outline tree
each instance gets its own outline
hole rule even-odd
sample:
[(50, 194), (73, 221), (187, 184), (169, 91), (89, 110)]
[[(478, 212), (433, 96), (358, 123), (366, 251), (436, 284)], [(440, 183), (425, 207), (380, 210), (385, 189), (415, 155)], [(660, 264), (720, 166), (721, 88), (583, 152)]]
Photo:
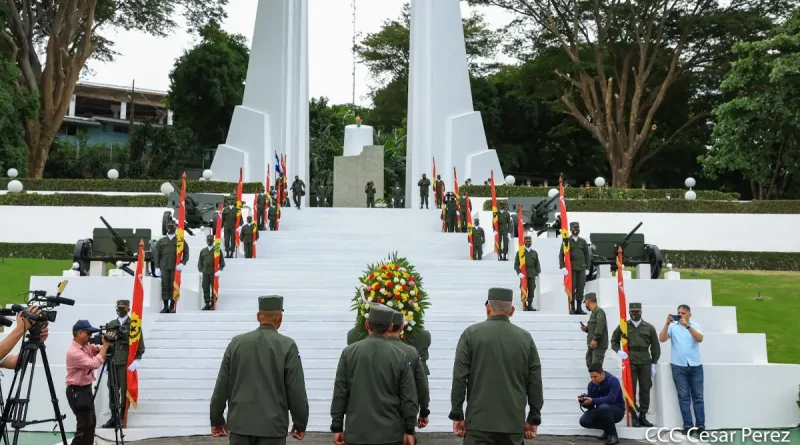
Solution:
[(200, 30), (201, 41), (198, 45), (184, 53), (175, 63), (170, 75), (170, 85), (167, 101), (174, 114), (174, 125), (186, 127), (193, 131), (203, 149), (212, 149), (225, 142), (232, 117), (234, 108), (242, 103), (249, 58), (249, 49), (246, 38), (242, 35), (225, 33), (216, 22), (211, 22)]
[(17, 93), (14, 86), (20, 70), (11, 62), (3, 59), (0, 63), (0, 171), (4, 171), (9, 168), (16, 168), (23, 177), (26, 172), (26, 164), (24, 130), (21, 119), (23, 115), (35, 115), (37, 111), (36, 102)]
[(112, 42), (103, 35), (116, 29), (136, 29), (158, 36), (166, 36), (178, 26), (174, 19), (180, 9), (190, 26), (195, 27), (212, 19), (219, 20), (225, 17), (223, 9), (228, 0), (53, 0), (43, 1), (21, 0), (0, 0), (0, 53), (17, 63), (21, 73), (16, 85), (17, 93), (33, 95), (39, 97), (39, 113), (35, 117), (29, 116), (24, 119), (25, 138), (28, 149), (27, 174), (35, 178), (41, 178), (51, 146), (66, 113), (81, 71), (90, 57), (108, 61), (115, 55)]
[[(560, 100), (566, 112), (604, 148), (612, 173), (614, 186), (631, 186), (636, 166), (641, 166), (669, 144), (650, 144), (656, 116), (666, 100), (668, 91), (678, 82), (688, 77), (701, 75), (704, 70), (718, 68), (717, 58), (728, 51), (732, 42), (751, 39), (771, 24), (770, 17), (781, 14), (795, 4), (797, 0), (735, 0), (723, 8), (716, 0), (469, 0), (470, 4), (496, 6), (519, 14), (509, 29), (520, 33), (511, 42), (517, 47), (505, 48), (519, 55), (529, 55), (553, 46), (561, 47), (571, 62), (570, 70), (554, 72), (566, 85)], [(702, 124), (709, 114), (701, 113), (692, 116), (675, 130), (676, 135), (694, 125)], [(668, 135), (663, 139), (670, 142), (676, 136)]]
[(148, 178), (178, 178), (183, 171), (187, 159), (193, 156), (197, 144), (191, 131), (185, 127), (165, 126), (154, 126), (148, 123), (137, 127), (130, 137), (127, 164), (129, 169), (124, 173), (126, 177), (143, 179)]
[(720, 87), (735, 96), (715, 109), (716, 124), (713, 132), (714, 144), (712, 149), (700, 159), (706, 172), (714, 176), (725, 171), (739, 171), (749, 181), (754, 199), (770, 199), (783, 197), (800, 165), (800, 13), (796, 13), (792, 19), (769, 34), (767, 38), (754, 42), (739, 42), (733, 48), (733, 52), (740, 57), (734, 64)]

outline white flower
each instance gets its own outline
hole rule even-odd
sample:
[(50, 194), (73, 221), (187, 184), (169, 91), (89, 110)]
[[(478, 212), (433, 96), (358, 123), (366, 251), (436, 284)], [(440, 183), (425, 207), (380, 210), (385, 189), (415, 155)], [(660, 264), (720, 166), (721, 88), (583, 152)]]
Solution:
[(400, 281), (396, 276), (393, 281), (394, 283), (398, 283)]
[(408, 325), (407, 325), (406, 329), (407, 331), (411, 331), (412, 330), (412, 326), (410, 324)]
[(400, 282), (402, 285), (406, 285), (407, 283), (405, 279), (401, 279)]
[(364, 317), (368, 319), (369, 318), (369, 314), (368, 312), (364, 314)]
[(382, 288), (381, 290), (380, 288), (380, 293), (384, 295), (387, 293), (386, 289)]
[(415, 296), (416, 294), (417, 293), (413, 290), (412, 290), (408, 293), (412, 296)]
[(392, 307), (394, 306), (394, 303), (392, 301), (388, 301), (387, 304), (387, 306)]
[(369, 302), (372, 302), (374, 298), (370, 296), (368, 299)]
[(408, 310), (407, 315), (413, 317), (414, 313), (413, 311), (409, 311)]
[(362, 290), (367, 290), (368, 288), (369, 287), (365, 284), (362, 285)]
[(406, 272), (407, 270), (406, 268), (402, 267), (401, 266), (399, 270), (403, 272)]
[(398, 302), (398, 306), (397, 304), (398, 309), (402, 309), (404, 306), (402, 302)]
[(412, 326), (413, 326), (417, 323), (413, 320), (412, 320), (408, 322), (410, 323), (409, 324)]

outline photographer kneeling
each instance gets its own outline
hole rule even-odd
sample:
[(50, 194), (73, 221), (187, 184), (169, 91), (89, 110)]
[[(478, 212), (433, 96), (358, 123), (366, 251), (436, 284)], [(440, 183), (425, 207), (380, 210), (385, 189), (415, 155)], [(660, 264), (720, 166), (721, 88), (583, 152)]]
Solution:
[(601, 429), (604, 433), (598, 438), (605, 441), (606, 445), (611, 445), (619, 443), (615, 424), (623, 419), (625, 415), (625, 406), (620, 382), (615, 376), (603, 371), (602, 366), (596, 363), (589, 368), (590, 377), (592, 381), (589, 383), (587, 393), (578, 397), (580, 404), (588, 409), (580, 419), (580, 426), (589, 429)]
[[(14, 328), (0, 343), (0, 368), (9, 369), (15, 369), (17, 364), (18, 355), (11, 352), (20, 340), (31, 327), (34, 323), (27, 318), (26, 319), (21, 312), (16, 315), (16, 323)], [(48, 337), (48, 324), (45, 322), (40, 333), (40, 339), (43, 343)], [(37, 307), (30, 307), (29, 312), (37, 316), (41, 314), (41, 309)]]
[(74, 414), (77, 422), (76, 431), (71, 445), (90, 445), (94, 444), (96, 421), (92, 384), (95, 380), (94, 371), (103, 365), (110, 344), (106, 338), (102, 336), (102, 346), (90, 344), (90, 337), (100, 329), (95, 328), (86, 320), (80, 320), (73, 326), (73, 341), (68, 350), (66, 361), (66, 391), (68, 403)]

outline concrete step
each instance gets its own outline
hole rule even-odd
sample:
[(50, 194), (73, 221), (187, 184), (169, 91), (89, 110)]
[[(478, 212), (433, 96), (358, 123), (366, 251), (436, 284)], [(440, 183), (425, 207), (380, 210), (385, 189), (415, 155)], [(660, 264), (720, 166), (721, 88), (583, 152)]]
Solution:
[[(345, 321), (345, 317), (341, 317), (341, 321), (320, 321), (312, 316), (307, 317), (299, 317), (290, 321), (284, 320), (280, 331), (291, 337), (297, 332), (305, 330), (318, 331), (325, 331), (331, 333), (338, 333), (343, 336), (354, 324), (354, 317)], [(580, 329), (577, 321), (573, 323), (543, 323), (531, 317), (530, 320), (517, 321), (517, 325), (533, 333), (540, 332), (573, 332)], [(195, 320), (193, 321), (177, 321), (170, 323), (158, 323), (151, 332), (162, 331), (193, 330), (198, 322), (207, 323), (206, 329), (221, 330), (225, 329), (227, 325), (236, 321), (209, 321)], [(436, 327), (439, 332), (454, 332), (459, 334), (472, 323), (466, 321), (459, 324), (447, 325), (442, 320), (441, 325)], [(245, 330), (253, 329), (252, 323), (244, 326)]]
[[(218, 348), (186, 348), (164, 349), (147, 349), (147, 359), (200, 359), (221, 360), (225, 351), (224, 347)], [(299, 351), (303, 358), (311, 357), (315, 360), (320, 359), (334, 359), (338, 360), (342, 353), (342, 348), (322, 348), (307, 344), (298, 346)], [(585, 357), (586, 351), (585, 345), (583, 348), (575, 347), (568, 349), (540, 349), (538, 352), (541, 359), (580, 359)], [(455, 357), (455, 346), (453, 349), (431, 348), (430, 353), (440, 357)]]
[[(194, 351), (208, 349), (217, 351), (224, 350), (231, 341), (225, 339), (219, 339), (200, 341), (183, 341), (177, 342), (172, 340), (158, 339), (153, 340), (147, 339), (147, 351), (166, 351), (189, 350)], [(295, 340), (300, 350), (335, 350), (340, 352), (347, 346), (346, 339), (343, 335), (340, 339)], [(536, 341), (536, 345), (539, 352), (548, 351), (570, 351), (577, 350), (584, 354), (586, 347), (585, 338), (571, 341)], [(458, 343), (458, 338), (450, 338), (435, 341), (429, 349), (431, 355), (436, 355), (444, 353), (453, 353)]]
[[(243, 326), (241, 330), (217, 330), (213, 331), (203, 330), (151, 330), (145, 333), (145, 339), (148, 350), (151, 346), (151, 342), (157, 341), (174, 342), (179, 344), (188, 340), (202, 344), (206, 341), (223, 340), (227, 342), (236, 335), (249, 331), (248, 327)], [(346, 342), (346, 331), (335, 333), (322, 330), (294, 331), (290, 336), (297, 342), (304, 341), (322, 341), (326, 340)], [(551, 332), (541, 331), (532, 336), (539, 348), (541, 342), (555, 342), (562, 341), (572, 342), (576, 341), (585, 342), (586, 334), (579, 332)], [(447, 338), (458, 339), (456, 331), (448, 331), (442, 332), (437, 324), (431, 324), (429, 327), (432, 337), (433, 346)]]

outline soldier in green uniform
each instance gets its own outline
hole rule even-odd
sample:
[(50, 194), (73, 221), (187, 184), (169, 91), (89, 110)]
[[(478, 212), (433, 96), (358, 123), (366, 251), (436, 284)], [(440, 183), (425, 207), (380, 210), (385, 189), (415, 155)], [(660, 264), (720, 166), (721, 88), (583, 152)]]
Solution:
[(392, 200), (393, 208), (403, 208), (403, 201), (404, 195), (402, 190), (399, 185), (396, 185), (394, 189), (392, 189)]
[(237, 210), (235, 207), (234, 203), (229, 201), (228, 206), (223, 209), (222, 217), (225, 249), (227, 258), (233, 258), (233, 254), (235, 250), (235, 240), (234, 235), (237, 217)]
[(375, 198), (376, 190), (373, 181), (369, 181), (365, 188), (365, 193), (367, 196), (367, 208), (374, 208), (375, 204)]
[(587, 344), (586, 363), (587, 369), (593, 364), (603, 365), (605, 353), (608, 348), (609, 338), (608, 339), (607, 319), (604, 310), (598, 306), (597, 301), (596, 293), (588, 293), (585, 297), (586, 308), (590, 311), (590, 316), (587, 326), (581, 326), (581, 330), (587, 333)]
[(429, 358), (429, 349), (431, 345), (431, 336), (430, 332), (418, 326), (414, 328), (417, 332), (410, 342), (417, 350), (421, 359), (426, 375), (431, 375), (427, 365), (427, 361)]
[(520, 265), (520, 261), (519, 254), (515, 255), (515, 259), (514, 268), (520, 279), (526, 278), (528, 287), (528, 297), (525, 309), (529, 311), (535, 311), (532, 304), (536, 287), (536, 281), (541, 272), (541, 267), (537, 252), (532, 247), (531, 235), (524, 235), (526, 276), (523, 276)]
[(483, 246), (485, 243), (485, 233), (482, 227), (479, 226), (479, 219), (475, 219), (473, 229), (473, 238), (472, 240), (474, 249), (473, 250), (474, 254), (473, 259), (476, 260), (482, 260), (483, 252)]
[(265, 219), (267, 207), (267, 203), (269, 200), (263, 187), (261, 187), (257, 198), (257, 208), (253, 210), (256, 212), (257, 218), (256, 218), (258, 230), (261, 231), (267, 230), (266, 229)]
[(348, 346), (360, 340), (361, 340), (357, 327), (353, 327), (348, 331), (347, 336), (347, 344)]
[[(294, 340), (278, 332), (283, 320), (283, 296), (268, 295), (259, 297), (257, 318), (260, 325), (256, 330), (233, 337), (225, 352), (210, 403), (210, 423), (213, 436), (230, 435), (229, 445), (282, 445), (286, 443), (290, 411), (293, 424), (290, 435), (297, 440), (303, 440), (309, 417), (309, 406), (306, 391), (303, 367), (298, 349)], [(223, 414), (227, 404), (228, 408), (227, 423)]]
[(269, 231), (273, 231), (277, 230), (277, 207), (273, 201), (269, 207), (268, 211), (269, 227)]
[(405, 321), (402, 313), (397, 311), (393, 311), (392, 327), (387, 335), (390, 342), (399, 347), (406, 354), (406, 358), (411, 362), (414, 375), (415, 385), (419, 407), (419, 418), (417, 423), (420, 428), (424, 428), (428, 424), (430, 396), (428, 380), (425, 367), (418, 351), (415, 347), (401, 341), (400, 337), (405, 326)]
[(161, 277), (162, 298), (164, 307), (160, 313), (169, 313), (174, 311), (173, 288), (176, 270), (182, 271), (184, 266), (188, 263), (189, 257), (189, 248), (188, 243), (183, 242), (183, 249), (182, 260), (180, 264), (176, 265), (177, 259), (177, 246), (176, 221), (172, 220), (167, 223), (167, 236), (163, 237), (157, 241), (154, 253), (154, 261), (157, 266), (155, 271), (157, 277)]
[(292, 184), (291, 183), (292, 198), (297, 209), (300, 209), (301, 196), (305, 196), (306, 191), (305, 190), (305, 183), (299, 177), (299, 175), (296, 175), (294, 180)]
[[(572, 236), (568, 239), (572, 273), (573, 300), (572, 307), (573, 314), (585, 314), (581, 307), (584, 296), (584, 289), (591, 261), (588, 244), (585, 239), (578, 236), (580, 229), (579, 223), (572, 221), (570, 225)], [(565, 266), (563, 244), (559, 253), (559, 262), (562, 273), (565, 277), (568, 273)]]
[(611, 347), (619, 356), (623, 360), (630, 357), (630, 366), (634, 395), (639, 384), (639, 394), (638, 398), (639, 416), (632, 416), (632, 426), (637, 427), (641, 426), (650, 427), (654, 426), (646, 418), (650, 403), (650, 391), (652, 387), (652, 380), (655, 375), (657, 364), (661, 354), (660, 342), (654, 326), (642, 319), (642, 310), (641, 303), (629, 303), (630, 320), (627, 321), (627, 337), (629, 356), (622, 350), (620, 345), (622, 334), (620, 327), (616, 328), (611, 339)]
[(411, 362), (400, 348), (392, 347), (385, 335), (390, 329), (394, 311), (381, 304), (372, 304), (369, 311), (369, 317), (365, 325), (369, 336), (346, 347), (340, 357), (336, 374), (331, 405), (331, 430), (334, 434), (334, 444), (339, 445), (402, 444), (413, 445), (419, 407)]
[(327, 188), (324, 182), (320, 181), (320, 182), (317, 188), (317, 203), (319, 207), (327, 207)]
[(500, 236), (500, 242), (499, 244), (500, 252), (497, 260), (508, 261), (507, 257), (509, 246), (509, 234), (511, 226), (511, 219), (509, 211), (508, 213), (506, 203), (502, 202), (498, 204), (499, 209), (498, 220), (498, 228)]
[(458, 230), (461, 232), (466, 233), (467, 231), (467, 216), (468, 210), (471, 205), (471, 200), (462, 194), (459, 199), (459, 207), (460, 223), (461, 225)]
[(252, 258), (252, 252), (253, 244), (258, 234), (253, 230), (252, 220), (252, 216), (248, 216), (246, 223), (239, 227), (240, 240), (244, 247), (245, 258)]
[(219, 270), (215, 272), (214, 262), (214, 242), (215, 240), (213, 235), (207, 235), (207, 248), (200, 250), (198, 262), (198, 269), (202, 276), (202, 288), (205, 305), (202, 310), (211, 310), (212, 304), (211, 289), (213, 285), (214, 277), (218, 277), (225, 266), (224, 258), (220, 255)]
[(420, 209), (423, 209), (423, 204), (427, 210), (429, 208), (428, 203), (429, 193), (431, 182), (426, 176), (423, 172), (422, 177), (423, 178), (418, 181), (418, 185), (420, 189), (420, 199), (421, 197), (420, 205)]
[[(464, 444), (523, 444), (523, 438), (533, 439), (541, 422), (541, 409), (543, 405), (543, 390), (541, 364), (535, 342), (529, 332), (511, 323), (509, 319), (514, 313), (512, 289), (490, 288), (486, 305), (487, 320), (470, 326), (462, 333), (456, 350), (451, 393), (451, 410), (449, 417), (453, 422), (453, 429), (456, 436), (465, 437)], [(466, 417), (462, 408), (466, 397), (467, 401)], [(526, 407), (530, 412), (525, 416)]]
[[(116, 310), (118, 318), (112, 320), (107, 323), (107, 332), (115, 332), (115, 340), (109, 349), (110, 360), (108, 364), (108, 373), (115, 373), (118, 386), (117, 402), (125, 405), (127, 388), (126, 382), (127, 370), (135, 371), (145, 351), (145, 344), (141, 332), (135, 359), (128, 367), (127, 363), (129, 351), (129, 337), (131, 332), (130, 305), (130, 300), (118, 300)], [(111, 378), (106, 380), (109, 390), (109, 407), (117, 405), (113, 401), (114, 393), (111, 387)], [(113, 417), (104, 424), (101, 428), (115, 428)], [(141, 325), (138, 321), (138, 329), (141, 329)]]
[(455, 195), (449, 191), (445, 198), (445, 216), (446, 226), (447, 232), (455, 232), (457, 223), (457, 207)]

